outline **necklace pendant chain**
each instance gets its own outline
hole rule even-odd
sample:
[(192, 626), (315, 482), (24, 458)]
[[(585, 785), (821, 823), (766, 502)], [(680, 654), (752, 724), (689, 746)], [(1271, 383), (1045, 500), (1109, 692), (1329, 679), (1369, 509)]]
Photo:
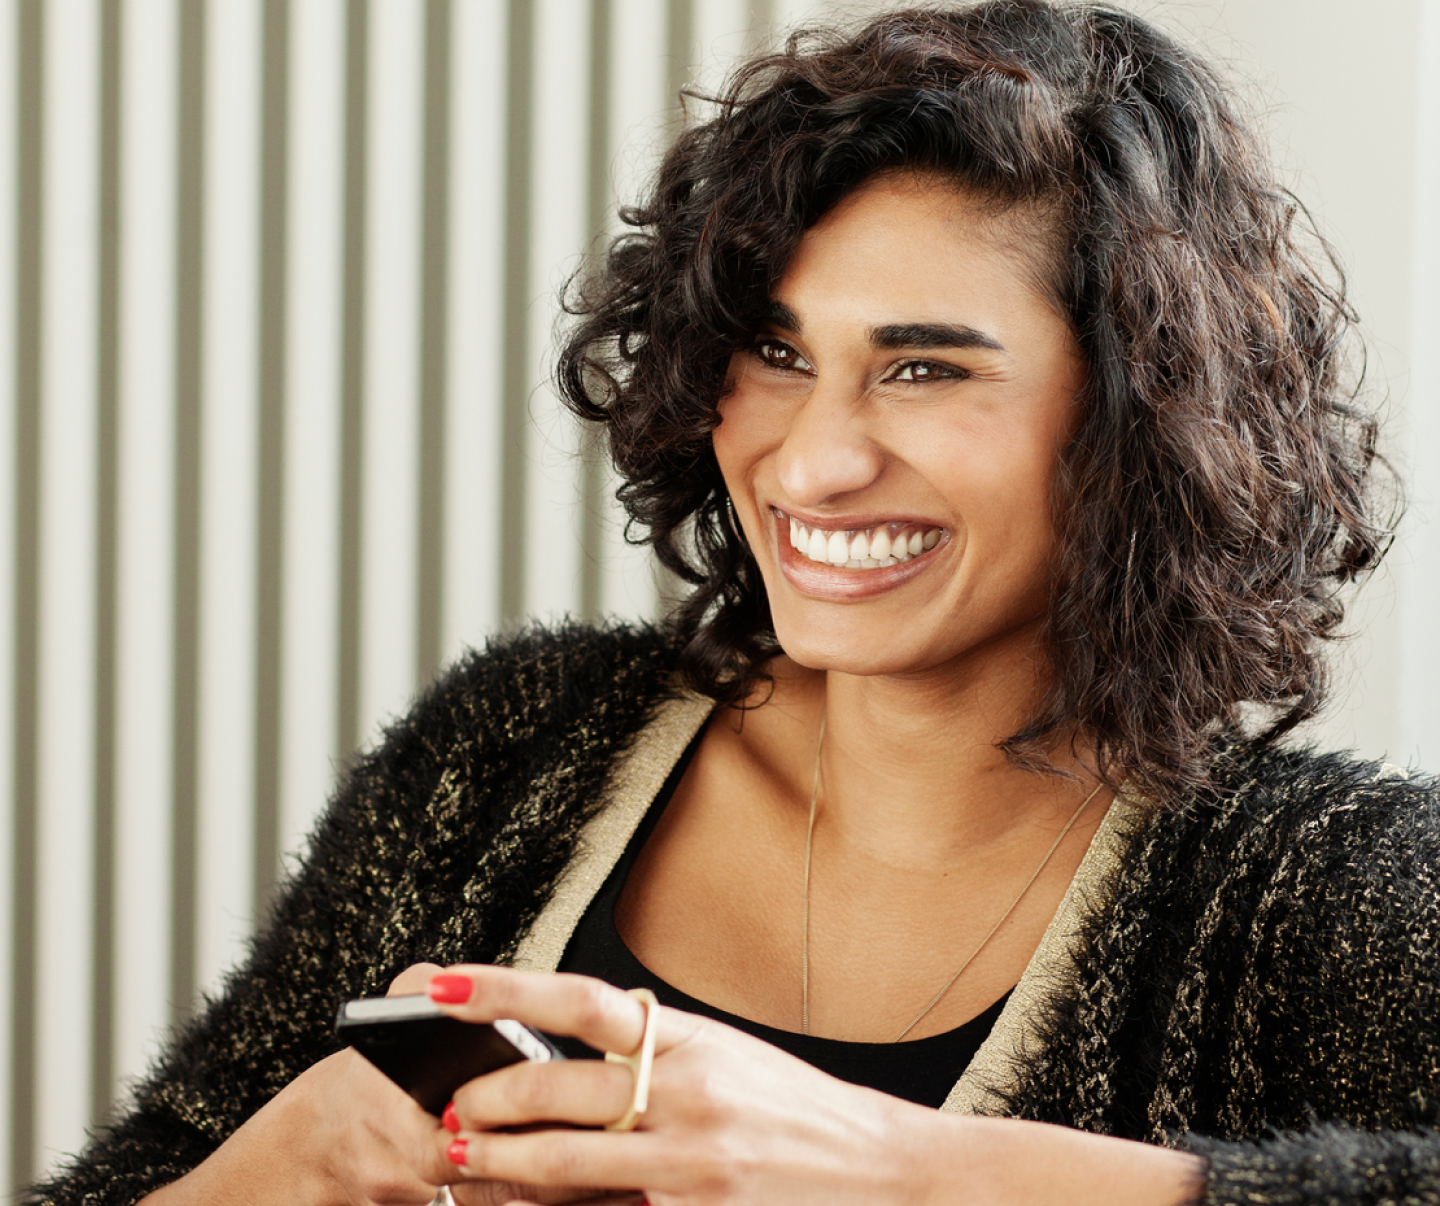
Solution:
[(802, 1035), (808, 1035), (809, 961), (808, 947), (811, 867), (813, 844), (813, 831), (815, 822), (821, 760), (827, 717), (822, 713), (817, 749), (812, 780), (812, 790), (809, 805), (804, 873), (802, 941)]
[[(1082, 814), (1103, 786), (1103, 782), (1098, 784), (1080, 804), (1059, 833), (1034, 871), (996, 923), (923, 1009), (900, 1032), (893, 1041), (899, 1043), (934, 1009), (1007, 921), (1047, 866)], [(809, 930), (813, 836), (817, 807), (821, 760), (827, 718), (822, 714), (813, 774), (808, 816), (803, 885), (802, 966), (802, 1001), (801, 1034), (809, 1036)]]

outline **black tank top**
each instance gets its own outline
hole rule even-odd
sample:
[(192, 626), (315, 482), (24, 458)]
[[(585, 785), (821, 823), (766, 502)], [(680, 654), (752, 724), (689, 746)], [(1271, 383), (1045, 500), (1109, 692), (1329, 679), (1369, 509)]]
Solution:
[[(992, 1028), (1009, 994), (961, 1027), (933, 1036), (900, 1043), (866, 1043), (820, 1038), (769, 1027), (709, 1005), (674, 988), (641, 964), (619, 935), (613, 914), (632, 867), (662, 814), (700, 741), (697, 735), (671, 773), (621, 857), (580, 920), (557, 970), (592, 976), (622, 988), (648, 987), (664, 1005), (714, 1019), (768, 1042), (834, 1077), (930, 1107), (939, 1107)], [(575, 1040), (558, 1039), (558, 1044), (572, 1058), (596, 1058), (596, 1052)]]

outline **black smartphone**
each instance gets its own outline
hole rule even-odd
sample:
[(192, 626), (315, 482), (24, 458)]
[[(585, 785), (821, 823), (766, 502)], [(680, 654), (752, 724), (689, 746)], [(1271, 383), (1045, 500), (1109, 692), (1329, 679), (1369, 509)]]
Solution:
[(458, 1089), (468, 1081), (486, 1073), (527, 1059), (542, 1062), (566, 1058), (543, 1034), (515, 1020), (502, 1019), (490, 1024), (464, 1022), (447, 1015), (426, 994), (349, 1000), (339, 1006), (335, 1033), (408, 1093), (426, 1110), (438, 1117)]

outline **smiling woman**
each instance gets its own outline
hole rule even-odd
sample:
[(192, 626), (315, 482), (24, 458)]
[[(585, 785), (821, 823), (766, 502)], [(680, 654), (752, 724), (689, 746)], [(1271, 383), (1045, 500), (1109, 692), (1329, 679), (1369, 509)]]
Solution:
[[(635, 528), (695, 590), (661, 630), (533, 630), (456, 666), (348, 777), (253, 958), (140, 1092), (137, 1106), (41, 1202), (426, 1203), (440, 1186), (457, 1201), (720, 1203), (1440, 1203), (1440, 953), (1440, 796), (1430, 780), (1276, 743), (1324, 697), (1323, 645), (1343, 615), (1336, 590), (1376, 562), (1388, 537), (1372, 491), (1375, 427), (1346, 382), (1346, 304), (1302, 250), (1293, 207), (1210, 71), (1140, 19), (1101, 8), (992, 0), (967, 9), (895, 13), (849, 35), (802, 37), (739, 71), (711, 118), (682, 135), (601, 271), (570, 295), (577, 321), (558, 373), (572, 408), (605, 427)], [(552, 1033), (574, 1059), (514, 1064), (464, 1082), (435, 1118), (329, 1033), (336, 1002), (389, 985), (470, 1024), (513, 1018)]]

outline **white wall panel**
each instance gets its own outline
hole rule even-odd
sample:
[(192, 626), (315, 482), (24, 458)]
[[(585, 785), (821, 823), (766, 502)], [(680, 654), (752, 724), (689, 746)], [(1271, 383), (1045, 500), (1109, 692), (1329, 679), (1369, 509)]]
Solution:
[(747, 52), (756, 39), (751, 30), (751, 5), (745, 0), (711, 0), (711, 2), (697, 5), (694, 14), (691, 79), (703, 90), (716, 91), (722, 86), (733, 63)]
[(156, 1041), (169, 1021), (171, 778), (175, 392), (174, 388), (176, 56), (175, 0), (126, 0), (121, 35), (120, 201), (118, 390), (117, 657), (115, 727), (115, 995), (113, 1021), (116, 1069), (123, 1076), (141, 1074), (156, 1052)]
[(252, 924), (253, 741), (256, 571), (257, 387), (260, 108), (261, 104), (261, 7), (252, 0), (210, 0), (207, 31), (205, 227), (201, 431), (201, 564), (200, 568), (196, 980), (202, 989), (212, 989), (237, 956)]
[[(14, 783), (14, 673), (16, 519), (15, 492), (10, 478), (16, 455), (16, 365), (15, 360), (16, 280), (17, 120), (15, 87), (0, 88), (0, 461), (6, 481), (0, 488), (0, 609), (0, 782), (8, 787)], [(13, 968), (14, 849), (11, 816), (0, 816), (0, 968)], [(14, 1106), (10, 1099), (12, 1080), (11, 1040), (14, 1011), (13, 991), (0, 990), (0, 1117), (10, 1117)], [(0, 1), (0, 80), (14, 81), (17, 73), (17, 16), (15, 0)], [(10, 1144), (0, 1139), (0, 1187), (11, 1186)]]
[(453, 658), (465, 647), (480, 645), (499, 620), (502, 344), (504, 249), (505, 74), (506, 13), (500, 4), (461, 3), (454, 7), (452, 37), (448, 302), (445, 560), (442, 632), (446, 658)]
[(291, 10), (288, 277), (285, 484), (282, 734), (280, 848), (293, 851), (327, 796), (334, 777), (340, 401), (344, 140), (345, 8), (341, 0), (295, 0)]
[[(674, 128), (677, 98), (671, 94), (668, 52), (666, 0), (614, 0), (615, 22), (610, 34), (612, 86), (609, 125), (611, 194), (617, 204), (636, 204), (659, 163), (669, 132)], [(612, 233), (620, 228), (614, 212), (607, 216)]]
[[(607, 218), (607, 232), (611, 237), (621, 230), (616, 211), (619, 206), (639, 204), (672, 132), (678, 128), (678, 97), (672, 95), (665, 0), (615, 0), (615, 20), (610, 33), (611, 79), (608, 162), (612, 203)], [(606, 463), (603, 512), (600, 528), (603, 544), (597, 554), (602, 560), (600, 611), (607, 615), (653, 615), (657, 605), (654, 565), (648, 551), (627, 545), (624, 539), (624, 512), (612, 497), (618, 481)]]
[(530, 319), (527, 365), (534, 384), (529, 393), (530, 426), (527, 453), (525, 596), (527, 613), (552, 619), (578, 610), (580, 585), (579, 516), (577, 506), (581, 498), (578, 432), (549, 384), (557, 296), (565, 278), (579, 266), (588, 236), (585, 209), (590, 66), (589, 9), (570, 0), (536, 0), (534, 9), (539, 51), (533, 76), (532, 208), (528, 306)]
[(372, 736), (376, 721), (402, 712), (413, 690), (416, 671), (415, 647), (418, 496), (418, 443), (423, 85), (425, 5), (409, 0), (370, 0), (366, 256), (367, 265), (363, 405), (360, 690), (362, 737)]
[(1406, 410), (1409, 422), (1403, 460), (1411, 475), (1411, 500), (1405, 537), (1397, 549), (1397, 575), (1401, 584), (1398, 611), (1398, 678), (1395, 747), (1396, 760), (1433, 769), (1440, 765), (1440, 649), (1436, 618), (1440, 611), (1440, 369), (1435, 352), (1440, 333), (1440, 0), (1421, 0), (1418, 45), (1418, 91), (1415, 127), (1415, 185), (1412, 238), (1410, 302), (1411, 380)]
[(41, 424), (38, 799), (37, 1001), (46, 1003), (35, 1015), (37, 1085), (35, 1112), (37, 1153), (43, 1163), (80, 1145), (89, 1111), (91, 977), (93, 724), (94, 720), (95, 577), (98, 78), (98, 6), (95, 0), (53, 0), (45, 5), (45, 102)]

